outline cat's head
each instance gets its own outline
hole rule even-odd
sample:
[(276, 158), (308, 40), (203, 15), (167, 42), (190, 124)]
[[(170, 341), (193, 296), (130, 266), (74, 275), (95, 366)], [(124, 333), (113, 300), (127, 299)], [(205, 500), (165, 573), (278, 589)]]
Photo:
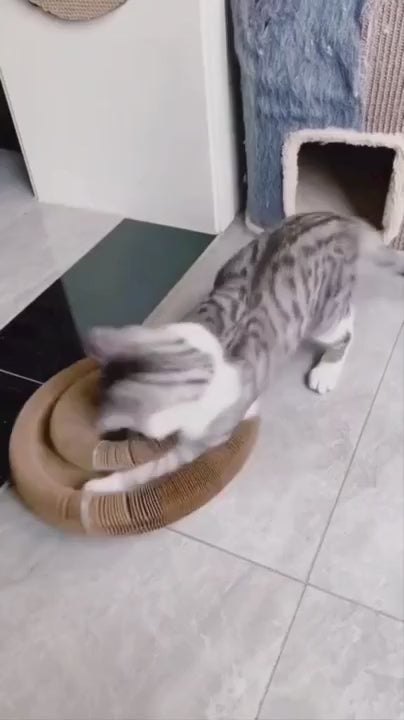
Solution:
[(241, 384), (237, 369), (225, 360), (221, 346), (213, 334), (197, 323), (184, 322), (166, 325), (158, 328), (148, 328), (141, 326), (128, 326), (120, 328), (100, 327), (92, 329), (89, 338), (89, 352), (101, 365), (100, 397), (98, 427), (101, 434), (114, 432), (125, 428), (156, 439), (162, 439), (174, 433), (181, 433), (189, 439), (201, 438), (210, 424), (240, 398)]

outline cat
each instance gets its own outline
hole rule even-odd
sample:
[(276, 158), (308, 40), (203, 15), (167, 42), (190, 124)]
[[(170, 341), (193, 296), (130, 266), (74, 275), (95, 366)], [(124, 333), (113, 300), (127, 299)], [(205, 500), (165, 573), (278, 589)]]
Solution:
[(264, 232), (231, 258), (217, 274), (212, 290), (183, 321), (156, 328), (129, 326), (121, 328), (94, 327), (89, 339), (90, 352), (102, 366), (101, 397), (98, 429), (102, 435), (124, 428), (159, 440), (174, 433), (178, 435), (178, 445), (157, 460), (136, 468), (88, 481), (84, 487), (86, 493), (109, 493), (127, 491), (139, 484), (172, 471), (193, 460), (205, 451), (226, 441), (242, 419), (257, 413), (257, 401), (277, 366), (295, 352), (304, 339), (311, 338), (324, 346), (324, 354), (308, 375), (308, 386), (318, 393), (328, 392), (335, 387), (342, 371), (353, 336), (353, 293), (357, 277), (358, 261), (361, 256), (371, 256), (377, 261), (394, 264), (395, 254), (380, 242), (380, 234), (358, 219), (342, 217), (331, 213), (316, 212), (292, 216), (273, 231)]

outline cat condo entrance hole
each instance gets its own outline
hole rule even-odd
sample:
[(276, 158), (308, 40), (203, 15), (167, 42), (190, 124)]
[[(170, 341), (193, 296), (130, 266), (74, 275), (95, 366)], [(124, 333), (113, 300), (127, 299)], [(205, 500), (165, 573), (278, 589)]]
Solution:
[(382, 229), (384, 209), (392, 172), (394, 153), (390, 148), (369, 148), (337, 143), (323, 144), (307, 143), (302, 146), (298, 156), (298, 182), (296, 194), (296, 209), (316, 209), (333, 210), (343, 213), (354, 214), (366, 219), (378, 229)]
[(376, 134), (366, 135), (352, 131), (317, 131), (304, 130), (291, 134), (285, 143), (283, 157), (284, 188), (283, 193), (285, 214), (317, 210), (328, 210), (343, 214), (360, 216), (377, 228), (383, 230), (385, 241), (390, 242), (397, 236), (404, 216), (404, 156), (403, 139), (398, 136)]

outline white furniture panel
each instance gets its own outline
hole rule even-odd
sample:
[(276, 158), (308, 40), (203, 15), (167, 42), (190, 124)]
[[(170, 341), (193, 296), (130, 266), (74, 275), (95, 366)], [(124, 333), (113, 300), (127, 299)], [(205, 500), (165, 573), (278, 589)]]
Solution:
[(227, 61), (224, 0), (130, 0), (118, 10), (100, 19), (85, 23), (63, 23), (21, 0), (0, 0), (0, 71), (36, 194), (40, 200), (113, 212), (138, 219), (216, 233), (230, 222), (237, 210), (237, 190), (233, 125)]

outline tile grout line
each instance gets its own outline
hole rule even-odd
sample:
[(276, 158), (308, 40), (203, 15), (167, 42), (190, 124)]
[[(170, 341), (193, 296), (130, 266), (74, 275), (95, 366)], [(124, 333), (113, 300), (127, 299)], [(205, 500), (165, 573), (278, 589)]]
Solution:
[(2, 369), (0, 367), (0, 373), (6, 375), (16, 378), (28, 381), (34, 384), (39, 386), (43, 384), (42, 382), (37, 380), (8, 370)]
[(351, 603), (351, 604), (372, 612), (382, 616), (388, 619), (404, 624), (404, 618), (402, 618), (392, 615), (385, 611), (371, 606), (359, 601), (340, 594), (337, 592), (326, 589), (314, 583), (308, 582), (305, 587), (311, 588), (318, 591), (340, 600)]
[(204, 540), (168, 526), (167, 531), (203, 545), (235, 559), (245, 562), (254, 567), (295, 582), (302, 586), (302, 591), (289, 625), (283, 638), (279, 652), (276, 660), (264, 689), (254, 720), (259, 720), (259, 716), (264, 702), (269, 690), (274, 676), (282, 656), (285, 647), (288, 640), (301, 605), (307, 588), (311, 588), (329, 596), (333, 597), (382, 616), (394, 621), (404, 624), (404, 620), (398, 617), (389, 614), (384, 611), (365, 604), (361, 602), (328, 590), (307, 581), (306, 582), (286, 573), (233, 552), (225, 548), (215, 545)]
[(202, 539), (171, 527), (166, 527), (168, 531), (211, 548), (236, 559), (246, 562), (255, 567), (261, 569), (271, 572), (284, 578), (300, 584), (304, 586), (304, 580), (298, 578), (285, 572), (251, 559), (245, 556), (236, 553), (226, 548), (221, 547)]
[(337, 594), (310, 583), (310, 576), (323, 544), (337, 505), (357, 452), (361, 440), (377, 398), (392, 357), (400, 338), (404, 326), (402, 322), (390, 352), (364, 421), (341, 484), (319, 543), (305, 580), (301, 581), (287, 574), (243, 557), (224, 549), (169, 527), (170, 531), (206, 545), (234, 557), (248, 562), (252, 565), (276, 574), (304, 585), (301, 594), (287, 630), (283, 638), (278, 655), (267, 682), (254, 719), (259, 720), (260, 714), (288, 640), (308, 586), (326, 594), (348, 602), (403, 624), (403, 620), (375, 608)]
[(319, 591), (326, 594), (383, 616), (394, 621), (404, 623), (404, 619), (372, 606), (350, 597), (333, 591), (311, 582), (307, 582), (292, 575), (268, 565), (259, 562), (207, 541), (171, 527), (164, 528), (172, 533), (203, 545), (233, 558), (247, 563), (257, 568), (279, 576), (297, 583)]
[(301, 586), (301, 593), (288, 627), (282, 640), (278, 655), (270, 674), (269, 678), (265, 686), (254, 720), (258, 720), (261, 710), (276, 670), (280, 661), (283, 651), (288, 639), (296, 617), (301, 605), (307, 586), (303, 581), (288, 574), (235, 553), (225, 548), (222, 548), (206, 541), (170, 527), (165, 528), (172, 533), (203, 545), (236, 559), (246, 562), (253, 567), (261, 569), (297, 583)]
[(365, 417), (362, 427), (355, 445), (341, 484), (330, 512), (327, 521), (311, 563), (305, 581), (305, 585), (310, 584), (310, 578), (322, 548), (340, 498), (344, 488), (354, 461), (356, 457), (358, 449), (377, 399), (382, 384), (391, 360), (398, 343), (404, 327), (404, 322), (402, 322), (388, 357), (380, 379), (376, 389), (368, 411)]
[(258, 706), (257, 711), (254, 717), (254, 720), (259, 720), (262, 709), (264, 703), (280, 661), (294, 624), (296, 618), (300, 608), (306, 591), (307, 586), (304, 585), (299, 599), (286, 632), (282, 640), (278, 655), (271, 671), (262, 696)]
[(303, 589), (290, 623), (285, 635), (276, 661), (272, 669), (254, 720), (258, 720), (264, 703), (271, 686), (274, 677), (293, 627), (295, 621), (308, 587), (315, 589), (328, 595), (333, 596), (341, 600), (349, 601), (353, 604), (377, 613), (397, 621), (399, 619), (377, 610), (329, 591), (310, 583), (310, 577), (317, 559), (319, 555), (347, 479), (354, 461), (360, 443), (380, 390), (392, 357), (398, 343), (404, 324), (402, 323), (397, 334), (378, 383), (368, 411), (366, 415), (360, 432), (334, 503), (332, 507), (324, 530), (320, 538), (319, 544), (317, 548), (307, 574)]

